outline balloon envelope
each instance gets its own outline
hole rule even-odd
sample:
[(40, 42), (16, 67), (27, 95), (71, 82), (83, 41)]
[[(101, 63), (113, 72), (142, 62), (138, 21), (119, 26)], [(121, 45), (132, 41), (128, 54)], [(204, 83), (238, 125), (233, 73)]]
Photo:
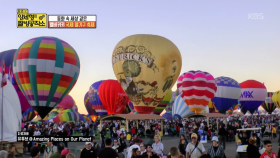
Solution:
[(21, 90), (26, 97), (29, 102), (43, 119), (71, 90), (74, 86), (78, 78), (80, 70), (80, 63), (79, 58), (76, 52), (69, 44), (62, 40), (54, 37), (38, 37), (29, 40), (24, 43), (20, 46), (15, 54), (13, 64), (13, 71), (15, 75), (16, 80)]
[(88, 94), (88, 92), (87, 92), (84, 98), (84, 103), (89, 116), (91, 119), (91, 120), (95, 122), (97, 118), (98, 114), (97, 113), (91, 104)]
[(22, 115), (22, 118), (23, 122), (31, 121), (37, 114), (37, 112), (32, 108), (34, 107), (31, 107), (25, 111)]
[(219, 112), (212, 101), (210, 101), (208, 105), (209, 111), (209, 113), (219, 113)]
[(177, 79), (181, 70), (182, 61), (180, 52), (176, 45), (169, 40), (163, 37), (155, 35), (133, 35), (125, 38), (120, 41), (115, 47), (112, 57), (112, 63), (114, 72), (117, 79), (134, 105), (135, 110), (141, 114), (143, 113), (147, 114), (151, 113), (173, 86)]
[(213, 99), (212, 100), (212, 101), (219, 112), (224, 114), (226, 111), (235, 105), (236, 105), (240, 96), (241, 90), (239, 83), (235, 80), (231, 78), (222, 76), (215, 79), (217, 84), (217, 90)]
[(249, 80), (245, 81), (240, 84), (241, 88), (241, 93), (239, 101), (240, 101), (242, 109), (244, 109), (241, 111), (246, 113), (245, 110), (249, 110), (251, 112), (249, 113), (254, 113), (255, 109), (256, 111), (260, 105), (264, 102), (266, 97), (267, 91), (266, 87), (260, 82), (255, 80)]
[(273, 95), (272, 97), (272, 101), (275, 103), (278, 108), (280, 108), (280, 91), (276, 91)]
[(167, 92), (167, 94), (157, 106), (154, 110), (153, 112), (154, 114), (158, 114), (158, 115), (163, 111), (170, 101), (172, 96), (172, 91), (170, 90), (168, 94)]
[(50, 119), (56, 116), (63, 111), (67, 109), (60, 107), (55, 107), (54, 109), (50, 111), (48, 119)]
[(69, 109), (74, 108), (72, 107), (76, 104), (72, 97), (70, 95), (66, 95), (62, 100), (57, 106), (57, 107), (61, 107), (65, 109)]
[(261, 105), (264, 109), (265, 110), (270, 114), (276, 109), (276, 105), (275, 104), (272, 100), (272, 97), (274, 93), (272, 92), (268, 92), (265, 99), (265, 103), (264, 101)]
[(184, 118), (189, 115), (194, 114), (187, 105), (182, 97), (179, 95), (175, 100), (173, 105), (172, 108), (172, 114), (173, 116), (177, 114), (178, 115), (179, 115), (183, 118)]
[(96, 82), (91, 85), (88, 92), (89, 100), (92, 107), (96, 111), (98, 115), (102, 116), (107, 115), (107, 111), (100, 99), (98, 91), (101, 84), (102, 82), (103, 84), (103, 80)]
[(12, 68), (13, 59), (14, 55), (17, 50), (16, 49), (12, 49), (0, 53), (0, 60), (1, 64), (0, 71), (2, 73), (4, 63), (5, 63), (6, 69), (6, 71), (8, 78), (13, 85), (15, 89), (17, 92), (18, 96), (20, 100), (21, 110), (22, 108), (22, 113), (29, 109), (30, 107), (30, 105), (26, 98), (21, 91), (16, 81), (15, 82), (14, 74)]
[(214, 96), (217, 89), (216, 81), (212, 75), (206, 72), (198, 71), (190, 71), (186, 73), (185, 73), (182, 84), (182, 97), (190, 108), (191, 112), (197, 113), (201, 112), (208, 104)]
[(128, 104), (129, 100), (129, 99), (120, 85), (117, 80), (105, 80), (107, 81), (103, 81), (98, 90), (100, 98), (109, 115), (114, 114), (120, 114), (125, 106)]

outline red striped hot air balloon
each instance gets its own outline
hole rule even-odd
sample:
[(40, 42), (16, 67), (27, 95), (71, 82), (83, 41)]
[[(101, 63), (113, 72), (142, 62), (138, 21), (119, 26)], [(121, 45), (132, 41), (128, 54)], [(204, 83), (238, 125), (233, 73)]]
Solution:
[(190, 108), (191, 112), (197, 113), (201, 112), (208, 104), (214, 96), (217, 90), (217, 86), (214, 77), (210, 74), (206, 72), (198, 71), (190, 71), (184, 74), (182, 85), (182, 97)]

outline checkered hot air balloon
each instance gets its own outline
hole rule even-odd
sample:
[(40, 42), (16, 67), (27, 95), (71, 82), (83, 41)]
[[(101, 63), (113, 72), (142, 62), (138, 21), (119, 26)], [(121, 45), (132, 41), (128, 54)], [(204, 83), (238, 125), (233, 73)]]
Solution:
[(265, 110), (270, 114), (276, 109), (276, 105), (275, 104), (272, 100), (272, 97), (274, 93), (272, 92), (268, 92), (266, 96), (265, 100), (261, 105), (264, 109)]
[(38, 37), (29, 40), (24, 43), (20, 46), (15, 54), (13, 64), (13, 71), (17, 82), (21, 90), (29, 102), (32, 107), (37, 111), (39, 115), (43, 118), (69, 93), (74, 86), (78, 78), (80, 70), (80, 63), (78, 55), (74, 49), (69, 44), (62, 40), (54, 37)]
[(217, 90), (217, 86), (214, 77), (210, 74), (206, 72), (198, 71), (190, 71), (184, 74), (182, 85), (182, 97), (190, 108), (192, 112), (197, 113), (201, 112), (208, 104), (214, 96)]
[(213, 99), (212, 100), (212, 101), (219, 112), (224, 114), (225, 112), (238, 103), (238, 100), (240, 96), (241, 90), (239, 83), (235, 80), (231, 78), (222, 76), (222, 77), (215, 78), (217, 85), (217, 90)]

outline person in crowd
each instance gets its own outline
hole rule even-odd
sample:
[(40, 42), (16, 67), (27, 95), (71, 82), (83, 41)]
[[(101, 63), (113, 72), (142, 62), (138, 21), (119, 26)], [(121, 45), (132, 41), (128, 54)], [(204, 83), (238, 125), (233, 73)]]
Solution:
[(188, 144), (186, 148), (186, 158), (198, 158), (204, 154), (206, 154), (206, 151), (202, 143), (198, 141), (198, 137), (196, 133), (193, 133), (191, 136), (192, 141), (189, 143)]
[[(118, 135), (116, 129), (116, 127), (114, 127), (112, 128), (111, 137), (114, 144), (114, 140), (118, 140)], [(113, 145), (113, 144), (112, 143), (112, 145)]]
[(223, 144), (223, 148), (225, 151), (226, 147), (226, 138), (228, 134), (228, 133), (225, 128), (224, 124), (222, 124), (218, 132), (218, 134), (220, 137), (220, 144)]
[(57, 152), (56, 152), (49, 157), (51, 158), (61, 158), (61, 153), (62, 151), (65, 147), (63, 143), (59, 143), (57, 146)]
[(170, 156), (167, 157), (170, 158), (184, 158), (186, 157), (182, 154), (180, 154), (179, 149), (176, 147), (171, 147), (170, 150)]
[(277, 157), (276, 153), (272, 152), (272, 144), (270, 140), (266, 140), (262, 143), (264, 143), (265, 151), (260, 157), (261, 158), (277, 158)]
[(140, 154), (140, 150), (138, 148), (134, 148), (133, 147), (132, 152), (131, 158), (138, 158), (138, 157)]
[(66, 156), (66, 158), (75, 158), (75, 155), (72, 153), (68, 153)]
[(153, 150), (154, 151), (159, 155), (163, 155), (164, 147), (165, 146), (161, 143), (160, 139), (161, 141), (161, 136), (159, 135), (155, 135), (154, 137), (155, 143), (152, 144)]
[(35, 146), (33, 146), (32, 148), (31, 146), (30, 153), (31, 158), (39, 158), (40, 154), (40, 150), (39, 147)]
[(118, 139), (119, 146), (121, 146), (122, 151), (119, 152), (123, 152), (125, 148), (126, 150), (127, 146), (124, 136), (124, 135), (125, 134), (121, 133), (119, 138)]
[(100, 148), (99, 144), (95, 141), (95, 137), (93, 135), (92, 137), (92, 147), (95, 151), (98, 156), (98, 154), (99, 152), (101, 148)]
[(250, 158), (259, 158), (261, 156), (259, 152), (259, 150), (257, 146), (257, 143), (256, 138), (252, 137), (249, 139), (249, 143), (247, 149), (246, 148), (247, 153), (247, 157)]
[(127, 155), (127, 158), (131, 157), (132, 155), (132, 149), (137, 148), (138, 148), (139, 152), (140, 151), (140, 147), (141, 141), (138, 139), (136, 139), (135, 141), (135, 145), (134, 143), (133, 145), (129, 147)]
[(98, 155), (98, 158), (119, 158), (119, 156), (117, 152), (113, 149), (112, 148), (112, 139), (108, 138), (105, 140), (105, 148), (101, 149)]
[(144, 143), (141, 143), (140, 146), (140, 153), (141, 155), (146, 152), (146, 148)]
[(112, 149), (116, 150), (117, 154), (118, 153), (124, 152), (123, 151), (122, 147), (121, 147), (116, 139), (112, 140), (114, 141), (112, 148)]
[(105, 146), (105, 141), (106, 131), (106, 127), (103, 127), (101, 131), (100, 130), (100, 134), (102, 141), (101, 148), (104, 148)]
[(238, 135), (238, 137), (241, 141), (241, 145), (248, 145), (249, 141), (249, 138), (247, 137), (247, 133), (245, 132), (244, 131), (242, 135), (242, 132), (239, 132)]
[(4, 150), (1, 150), (0, 153), (0, 158), (7, 158), (8, 152)]
[(221, 156), (223, 158), (225, 154), (224, 149), (219, 145), (219, 141), (217, 136), (213, 136), (212, 139), (212, 144), (210, 148), (209, 148), (207, 153), (209, 154), (211, 158), (215, 158), (217, 156)]
[(61, 157), (64, 158), (66, 158), (66, 155), (72, 152), (70, 151), (72, 150), (70, 150), (66, 148), (64, 148), (61, 153)]
[(154, 140), (154, 135), (150, 135), (149, 138), (150, 138), (148, 142), (145, 144), (149, 144), (151, 145), (156, 142)]
[(256, 145), (259, 150), (261, 143), (260, 145), (260, 140), (259, 136), (255, 133), (252, 133), (252, 137), (256, 139)]
[(6, 157), (11, 158), (16, 158), (15, 155), (15, 145), (13, 144), (9, 146), (8, 152), (8, 156)]
[(154, 153), (152, 146), (149, 144), (147, 144), (146, 147), (146, 153), (145, 151), (142, 155), (146, 157), (144, 158), (159, 158), (159, 157), (155, 151)]
[(97, 158), (97, 154), (95, 149), (93, 148), (92, 147), (92, 143), (90, 142), (86, 142), (85, 145), (85, 147), (82, 151), (80, 155), (80, 158), (90, 158), (88, 157), (93, 158)]
[(181, 154), (186, 155), (186, 150), (185, 150), (188, 144), (188, 143), (187, 139), (186, 139), (184, 134), (181, 134), (178, 148)]
[(53, 143), (48, 141), (47, 144), (47, 145), (44, 150), (44, 156), (42, 157), (46, 158), (50, 158), (50, 156), (56, 152), (57, 152), (57, 147), (53, 145)]

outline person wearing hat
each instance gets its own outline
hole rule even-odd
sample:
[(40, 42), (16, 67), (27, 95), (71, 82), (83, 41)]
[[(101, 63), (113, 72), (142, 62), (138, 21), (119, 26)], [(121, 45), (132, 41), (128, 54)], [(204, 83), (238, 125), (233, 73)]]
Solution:
[(66, 158), (66, 156), (68, 153), (72, 153), (70, 152), (72, 151), (66, 148), (64, 148), (61, 153), (61, 157), (64, 158)]
[(196, 133), (193, 133), (191, 136), (191, 140), (193, 140), (189, 143), (188, 144), (186, 148), (186, 158), (200, 158), (203, 154), (207, 154), (206, 153), (205, 149), (202, 143), (198, 141), (198, 137)]
[(81, 153), (80, 158), (97, 158), (97, 154), (95, 149), (93, 148), (92, 147), (92, 143), (90, 142), (86, 142), (85, 144), (85, 148), (83, 149)]
[(209, 154), (211, 158), (214, 158), (216, 156), (225, 157), (224, 149), (220, 146), (218, 142), (219, 142), (218, 138), (217, 136), (213, 136), (212, 140), (212, 144), (210, 148), (209, 148), (207, 153)]

